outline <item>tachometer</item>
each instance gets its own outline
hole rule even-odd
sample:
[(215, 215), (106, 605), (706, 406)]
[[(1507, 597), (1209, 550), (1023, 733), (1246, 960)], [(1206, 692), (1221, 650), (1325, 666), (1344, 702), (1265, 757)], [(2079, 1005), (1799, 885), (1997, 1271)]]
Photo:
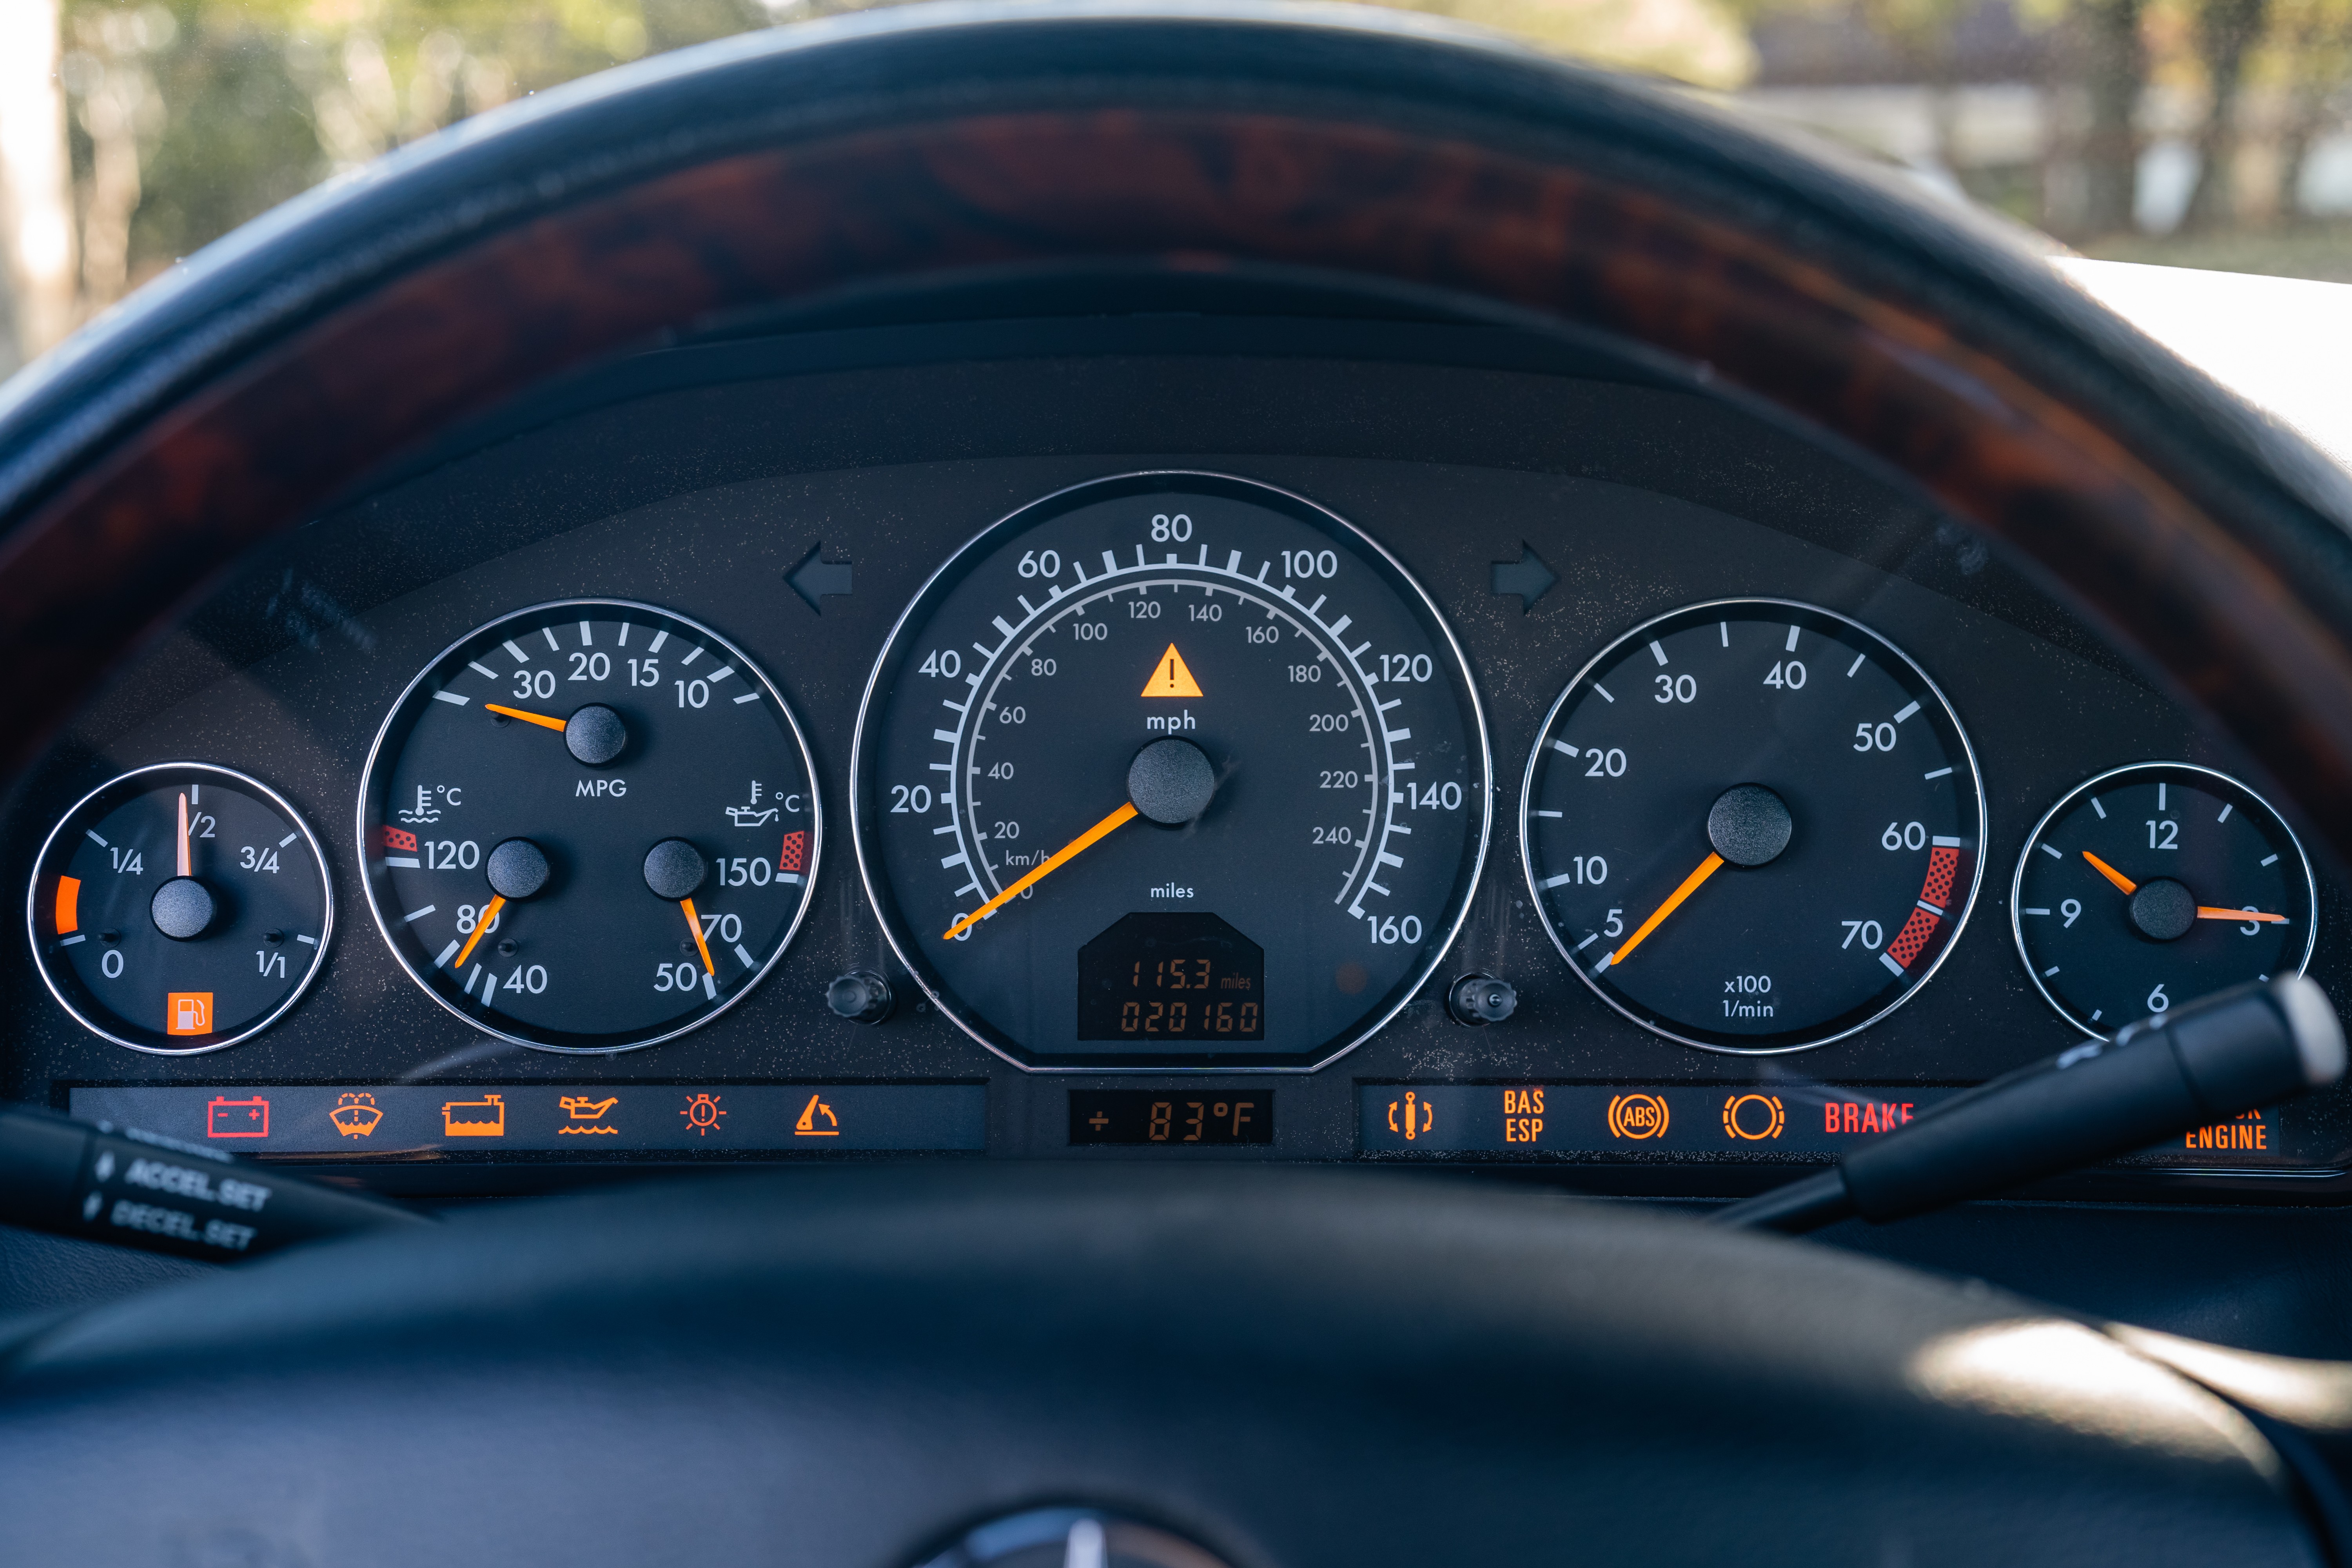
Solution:
[(1748, 599), (1691, 605), (1633, 629), (1592, 661), (1559, 698), (1527, 765), (1521, 831), (1532, 894), (1563, 957), (1610, 1005), (1660, 1035), (1710, 1049), (1767, 1053), (1818, 1046), (1867, 1026), (1908, 998), (1938, 965), (1968, 916), (1979, 877), (1984, 802), (1971, 749), (1949, 705), (1916, 664), (1874, 631), (1832, 612), (1778, 600)]
[(1387, 553), (1339, 518), (1297, 497), (1247, 481), (1185, 472), (1100, 480), (1035, 502), (983, 533), (937, 574), (901, 619), (877, 665), (861, 713), (852, 797), (862, 873), (898, 954), (942, 1009), (987, 1046), (1027, 1067), (1307, 1068), (1350, 1048), (1391, 1017), (1433, 970), (1460, 925), (1486, 848), (1491, 791), (1484, 720), (1459, 651), (1427, 597)]
[(521, 610), (468, 633), (417, 677), (389, 716), (367, 763), (359, 813), (366, 891), (378, 924), (405, 969), (441, 1004), (482, 1031), (541, 1049), (608, 1052), (652, 1044), (699, 1025), (741, 998), (782, 954), (807, 910), (823, 831), (810, 761), (798, 724), (772, 682), (740, 650), (708, 628), (653, 605), (578, 599)]

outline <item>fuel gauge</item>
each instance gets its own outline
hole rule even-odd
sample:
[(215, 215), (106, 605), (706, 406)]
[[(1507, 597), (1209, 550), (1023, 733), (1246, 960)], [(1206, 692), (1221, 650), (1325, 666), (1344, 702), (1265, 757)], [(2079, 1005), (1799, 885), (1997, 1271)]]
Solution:
[(219, 1049), (257, 1034), (293, 1005), (318, 973), (332, 927), (331, 896), (321, 851), (310, 828), (282, 796), (246, 774), (207, 763), (173, 763), (139, 769), (102, 785), (70, 810), (44, 843), (28, 895), (27, 921), (37, 963), (51, 993), (79, 1022), (113, 1043), (154, 1054), (192, 1055)]

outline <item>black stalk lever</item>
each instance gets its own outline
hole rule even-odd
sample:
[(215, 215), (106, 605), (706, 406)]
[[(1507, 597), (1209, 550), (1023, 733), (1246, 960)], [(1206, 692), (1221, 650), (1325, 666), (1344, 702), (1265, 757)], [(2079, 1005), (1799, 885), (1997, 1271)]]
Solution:
[(18, 1110), (0, 1110), (0, 1223), (114, 1245), (227, 1263), (308, 1241), (386, 1226), (436, 1223), (421, 1212), (363, 1194), (342, 1191), (198, 1146), (149, 1133)]
[(1856, 1215), (1876, 1224), (1902, 1219), (2114, 1157), (2336, 1081), (2346, 1068), (2346, 1043), (2336, 1012), (2316, 984), (2292, 976), (2229, 989), (2128, 1026), (2109, 1041), (2093, 1040), (1982, 1085), (1846, 1156), (1840, 1166), (1721, 1209), (1709, 1217), (1717, 1225), (1801, 1234)]

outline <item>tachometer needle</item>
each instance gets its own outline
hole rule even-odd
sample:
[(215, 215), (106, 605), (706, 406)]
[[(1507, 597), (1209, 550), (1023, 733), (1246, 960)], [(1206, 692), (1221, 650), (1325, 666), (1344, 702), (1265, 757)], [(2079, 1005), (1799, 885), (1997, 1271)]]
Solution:
[(2196, 912), (2198, 919), (2263, 923), (2289, 923), (2287, 917), (2273, 913), (2264, 913), (2245, 910), (2235, 910), (2220, 907), (2198, 906)]
[(1622, 962), (1670, 915), (1726, 862), (1722, 855), (1711, 852), (1680, 885), (1634, 931), (1623, 944), (1608, 954), (1593, 971), (1596, 974)]
[(2128, 896), (2137, 892), (2137, 885), (2098, 857), (2085, 849), (2082, 855), (2100, 874), (2119, 890)]
[(943, 935), (942, 940), (954, 940), (1064, 864), (1139, 814), (1137, 805), (1129, 801), (979, 908), (956, 922)]
[(567, 721), (530, 712), (496, 703), (484, 703), (484, 709), (488, 711), (559, 731), (564, 731), (567, 727)]
[(192, 878), (192, 849), (190, 838), (190, 820), (187, 793), (182, 791), (178, 798), (178, 836), (176, 856), (176, 875), (181, 878)]
[(493, 899), (480, 912), (475, 929), (456, 958), (453, 969), (462, 970), (474, 949), (497, 918), (506, 900), (502, 895), (494, 895)]

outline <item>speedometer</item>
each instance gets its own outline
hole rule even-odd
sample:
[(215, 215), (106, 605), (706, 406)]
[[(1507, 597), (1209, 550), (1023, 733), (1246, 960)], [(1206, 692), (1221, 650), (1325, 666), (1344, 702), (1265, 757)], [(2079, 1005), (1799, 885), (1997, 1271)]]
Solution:
[(1380, 1028), (1429, 976), (1462, 922), (1486, 844), (1492, 790), (1484, 720), (1459, 650), (1425, 595), (1391, 557), (1340, 519), (1301, 499), (1250, 481), (1192, 473), (1149, 473), (1097, 481), (1036, 501), (978, 537), (937, 574), (898, 622), (869, 682), (856, 740), (852, 801), (861, 872), (898, 954), (942, 1010), (989, 1047), (1026, 1067), (1302, 1068), (1322, 1065)]

